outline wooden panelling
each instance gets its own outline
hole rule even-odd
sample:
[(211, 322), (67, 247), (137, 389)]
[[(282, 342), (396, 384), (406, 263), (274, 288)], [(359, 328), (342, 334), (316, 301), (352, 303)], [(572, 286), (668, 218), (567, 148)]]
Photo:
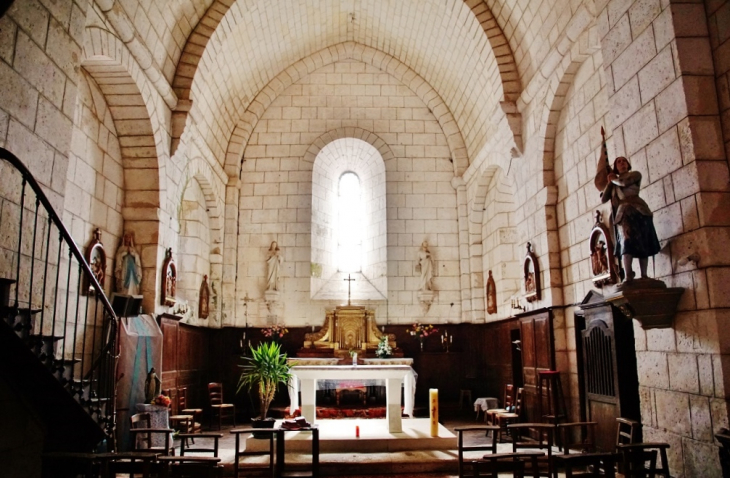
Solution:
[(210, 329), (196, 327), (180, 323), (178, 317), (164, 314), (157, 318), (163, 334), (163, 357), (162, 390), (171, 390), (174, 402), (177, 395), (177, 389), (184, 387), (187, 388), (187, 405), (192, 408), (199, 408), (208, 409), (206, 384), (211, 373), (209, 356), (210, 344)]

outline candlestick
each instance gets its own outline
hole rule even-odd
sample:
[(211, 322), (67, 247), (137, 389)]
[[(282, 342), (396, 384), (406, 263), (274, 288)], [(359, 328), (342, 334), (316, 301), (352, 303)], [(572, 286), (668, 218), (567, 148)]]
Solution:
[(429, 389), (430, 407), (430, 434), (433, 438), (438, 436), (438, 429), (439, 425), (438, 420), (438, 389)]

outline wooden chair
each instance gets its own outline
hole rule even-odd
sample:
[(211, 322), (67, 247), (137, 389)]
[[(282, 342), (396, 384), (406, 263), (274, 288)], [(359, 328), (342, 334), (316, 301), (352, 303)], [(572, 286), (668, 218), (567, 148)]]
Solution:
[(555, 469), (563, 469), (565, 473), (565, 478), (582, 477), (597, 477), (615, 478), (615, 468), (617, 457), (616, 453), (607, 452), (597, 453), (565, 454), (554, 455)]
[(499, 408), (489, 409), (485, 412), (484, 417), (485, 422), (490, 425), (496, 425), (496, 414), (510, 412), (514, 404), (514, 386), (511, 384), (506, 384), (505, 386), (503, 398), (503, 408)]
[(557, 435), (559, 438), (560, 450), (566, 455), (570, 454), (571, 449), (582, 453), (590, 453), (595, 452), (596, 448), (595, 441), (595, 428), (598, 422), (572, 422), (570, 423), (562, 423), (557, 425)]
[[(648, 477), (653, 478), (658, 475), (669, 478), (670, 474), (666, 450), (671, 446), (667, 443), (655, 442), (640, 442), (641, 430), (641, 423), (635, 420), (617, 417), (616, 451), (619, 455), (618, 470), (625, 478), (642, 477)], [(660, 458), (661, 466), (658, 466), (657, 458)]]
[[(497, 450), (497, 433), (500, 429), (496, 426), (485, 425), (481, 426), (472, 426), (460, 427), (454, 428), (458, 435), (458, 453), (459, 477), (464, 478), (467, 465), (473, 465), (473, 460), (465, 457), (465, 453), (480, 451), (489, 451), (494, 455)], [(465, 445), (464, 440), (467, 434), (473, 433), (483, 437), (488, 435), (491, 430), (491, 440), (471, 445)]]
[[(152, 451), (164, 455), (174, 455), (174, 449), (172, 446), (172, 435), (175, 430), (168, 428), (151, 428), (151, 419), (149, 413), (138, 413), (130, 417), (130, 435), (131, 433), (133, 451), (137, 451), (148, 452)], [(157, 435), (164, 435), (164, 446), (155, 446), (153, 437)]]
[[(502, 475), (510, 472), (514, 478), (522, 478), (526, 476), (531, 476), (534, 478), (539, 478), (538, 460), (545, 455), (539, 451), (533, 451), (531, 452), (486, 454), (481, 458), (472, 462), (474, 472), (473, 476), (477, 478), (481, 476), (489, 476), (493, 478), (497, 478)], [(526, 473), (526, 464), (530, 462), (530, 473)], [(487, 473), (486, 475), (482, 475), (482, 473)]]
[(192, 434), (201, 431), (201, 425), (200, 421), (196, 421), (196, 414), (199, 419), (202, 414), (202, 409), (197, 409), (187, 408), (186, 388), (179, 388), (173, 402), (177, 406), (171, 407), (174, 412), (169, 418), (171, 427), (176, 429), (186, 434)]
[(194, 433), (202, 431), (202, 416), (203, 410), (199, 408), (190, 408), (187, 399), (187, 387), (182, 387), (177, 390), (178, 413), (189, 415), (193, 415), (193, 426), (190, 433)]
[[(180, 456), (184, 456), (186, 453), (211, 453), (213, 457), (218, 457), (219, 449), (219, 440), (223, 437), (223, 433), (216, 433), (213, 432), (209, 433), (181, 433), (177, 435), (180, 440)], [(208, 439), (212, 439), (213, 442), (211, 447), (197, 445), (193, 449), (188, 442), (189, 439), (194, 444), (193, 438)]]
[[(263, 429), (242, 428), (230, 430), (230, 433), (235, 435), (235, 447), (234, 451), (233, 478), (239, 478), (244, 470), (249, 477), (248, 473), (262, 473), (271, 478), (275, 478), (275, 459), (276, 449), (274, 441), (278, 433), (278, 429)], [(249, 439), (254, 431), (263, 435), (267, 435), (269, 446), (268, 450), (258, 451), (246, 451), (245, 440)], [(242, 466), (241, 459), (250, 456), (261, 456), (267, 454), (269, 458), (267, 466), (258, 465), (250, 466)], [(242, 435), (245, 446), (241, 449)]]
[(172, 389), (163, 390), (163, 394), (171, 398), (170, 413), (169, 419), (170, 427), (183, 433), (191, 433), (193, 426), (194, 417), (190, 414), (182, 414), (178, 403), (176, 403), (179, 398), (179, 394), (176, 394), (173, 398)]
[(220, 430), (222, 426), (222, 420), (224, 415), (228, 415), (232, 416), (234, 428), (236, 426), (235, 405), (231, 403), (225, 403), (223, 395), (223, 387), (222, 383), (212, 382), (208, 384), (208, 390), (211, 409), (210, 425), (212, 429), (213, 418), (217, 415), (218, 421), (218, 429)]
[(617, 426), (616, 441), (616, 446), (636, 443), (640, 441), (641, 429), (641, 423), (637, 421), (620, 417), (616, 417)]
[(595, 432), (596, 422), (574, 422), (557, 424), (557, 434), (560, 439), (562, 453), (553, 456), (555, 471), (564, 470), (566, 478), (577, 477), (596, 477), (600, 476), (615, 477), (616, 453), (606, 452), (596, 453), (595, 438)]
[(497, 412), (494, 419), (495, 421), (495, 425), (499, 427), (500, 431), (500, 436), (509, 424), (513, 424), (519, 421), (521, 416), (523, 401), (523, 388), (518, 388), (515, 394), (513, 412)]
[(555, 436), (556, 426), (551, 423), (513, 423), (506, 426), (510, 432), (512, 439), (512, 448), (514, 453), (526, 449), (533, 451), (544, 451), (544, 456), (538, 459), (538, 464), (540, 469), (537, 475), (557, 478), (557, 474), (555, 470), (552, 450)]
[[(622, 466), (622, 473), (625, 478), (654, 478), (657, 476), (661, 476), (665, 478), (670, 478), (670, 474), (667, 457), (667, 449), (671, 446), (667, 443), (637, 443), (633, 444), (619, 445), (617, 448)], [(657, 462), (657, 456), (661, 461), (661, 467)]]

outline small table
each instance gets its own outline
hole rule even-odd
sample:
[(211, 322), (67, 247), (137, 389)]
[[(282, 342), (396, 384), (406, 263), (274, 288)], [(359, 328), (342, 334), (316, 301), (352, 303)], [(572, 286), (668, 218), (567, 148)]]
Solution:
[(498, 408), (498, 399), (490, 397), (483, 397), (475, 399), (477, 400), (474, 403), (474, 410), (476, 413), (476, 420), (478, 420), (480, 413), (485, 412), (490, 409)]

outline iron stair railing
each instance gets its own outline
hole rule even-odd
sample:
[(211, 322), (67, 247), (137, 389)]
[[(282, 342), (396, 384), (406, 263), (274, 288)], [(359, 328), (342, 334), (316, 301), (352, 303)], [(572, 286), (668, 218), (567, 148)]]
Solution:
[(11, 152), (0, 147), (0, 208), (0, 275), (7, 297), (0, 304), (3, 319), (30, 348), (45, 366), (103, 430), (108, 440), (107, 447), (114, 449), (116, 383), (115, 379), (118, 356), (118, 320), (109, 301), (86, 260), (41, 187), (25, 165)]

